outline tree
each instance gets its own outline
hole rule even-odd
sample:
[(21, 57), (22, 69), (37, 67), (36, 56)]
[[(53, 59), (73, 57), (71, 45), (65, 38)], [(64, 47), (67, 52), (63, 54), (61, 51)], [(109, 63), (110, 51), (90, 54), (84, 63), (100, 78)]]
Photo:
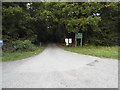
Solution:
[(15, 3), (11, 2), (13, 3), (3, 3), (3, 40), (7, 40), (8, 37), (11, 40), (15, 39), (26, 40), (26, 39), (30, 40), (35, 43), (44, 42), (58, 42), (62, 43), (64, 42), (64, 38), (68, 36), (70, 32), (71, 33), (73, 34), (69, 35), (74, 38), (75, 33), (81, 32), (84, 36), (83, 40), (84, 44), (106, 45), (117, 45), (118, 39), (117, 33), (118, 23), (120, 23), (118, 20), (120, 17), (118, 13), (120, 13), (119, 4), (120, 3), (114, 2), (65, 2), (43, 2), (23, 3)]
[(31, 28), (29, 23), (32, 21), (33, 21), (34, 18), (30, 16), (31, 15), (22, 8), (24, 7), (20, 7), (19, 4), (12, 3), (11, 2), (9, 7), (8, 4), (4, 4), (6, 5), (3, 4), (3, 20), (2, 19), (3, 23), (3, 39), (6, 40), (7, 40), (8, 36), (10, 38), (9, 42), (10, 40), (19, 39), (25, 40), (27, 39), (32, 41), (34, 40), (36, 36), (34, 34), (33, 30)]

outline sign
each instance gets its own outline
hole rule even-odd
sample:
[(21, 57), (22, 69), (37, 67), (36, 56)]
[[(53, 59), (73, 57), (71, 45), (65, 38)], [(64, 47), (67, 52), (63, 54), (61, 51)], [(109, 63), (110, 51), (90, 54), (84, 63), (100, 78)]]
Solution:
[(67, 46), (69, 45), (68, 38), (65, 38), (66, 47)]
[(66, 46), (71, 45), (72, 41), (72, 38), (65, 38), (65, 40)]
[(82, 42), (83, 34), (81, 33), (75, 33), (75, 48), (77, 45), (77, 39), (81, 39), (81, 41), (80, 44), (82, 48)]
[(3, 45), (3, 40), (0, 40), (0, 46)]
[(83, 36), (82, 33), (76, 33), (75, 36), (76, 39), (80, 39), (84, 37)]
[(72, 43), (72, 38), (69, 38), (69, 43)]

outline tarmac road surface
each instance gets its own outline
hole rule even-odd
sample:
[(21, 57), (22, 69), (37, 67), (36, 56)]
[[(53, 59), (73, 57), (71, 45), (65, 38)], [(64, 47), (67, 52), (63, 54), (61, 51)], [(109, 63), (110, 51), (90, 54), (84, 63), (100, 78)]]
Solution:
[(5, 88), (118, 88), (118, 60), (112, 59), (101, 58), (92, 56), (84, 55), (79, 54), (63, 50), (64, 49), (58, 48), (56, 45), (52, 44), (54, 45), (50, 45), (40, 54), (26, 59), (15, 61), (7, 62), (3, 62), (2, 65), (2, 87)]

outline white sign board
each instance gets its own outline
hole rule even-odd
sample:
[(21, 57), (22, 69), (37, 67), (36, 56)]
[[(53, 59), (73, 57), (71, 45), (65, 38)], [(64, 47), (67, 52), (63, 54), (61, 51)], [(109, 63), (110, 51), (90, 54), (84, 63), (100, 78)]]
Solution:
[(69, 39), (69, 43), (72, 43), (72, 39), (70, 37)]
[(69, 45), (68, 38), (65, 38), (66, 47), (67, 46)]

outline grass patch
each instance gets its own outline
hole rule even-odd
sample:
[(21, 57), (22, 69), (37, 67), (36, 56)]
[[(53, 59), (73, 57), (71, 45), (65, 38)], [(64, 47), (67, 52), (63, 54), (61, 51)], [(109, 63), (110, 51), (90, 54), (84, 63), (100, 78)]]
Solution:
[(109, 58), (118, 59), (118, 48), (120, 47), (116, 46), (112, 46), (110, 47), (104, 46), (86, 46), (82, 47), (63, 47), (64, 49), (65, 50), (77, 53), (88, 55), (94, 56), (101, 57)]
[(2, 56), (2, 61), (13, 61), (22, 59), (30, 57), (36, 55), (40, 53), (44, 50), (44, 47), (36, 47), (35, 51), (24, 52), (20, 52), (10, 53), (4, 53), (3, 51)]

